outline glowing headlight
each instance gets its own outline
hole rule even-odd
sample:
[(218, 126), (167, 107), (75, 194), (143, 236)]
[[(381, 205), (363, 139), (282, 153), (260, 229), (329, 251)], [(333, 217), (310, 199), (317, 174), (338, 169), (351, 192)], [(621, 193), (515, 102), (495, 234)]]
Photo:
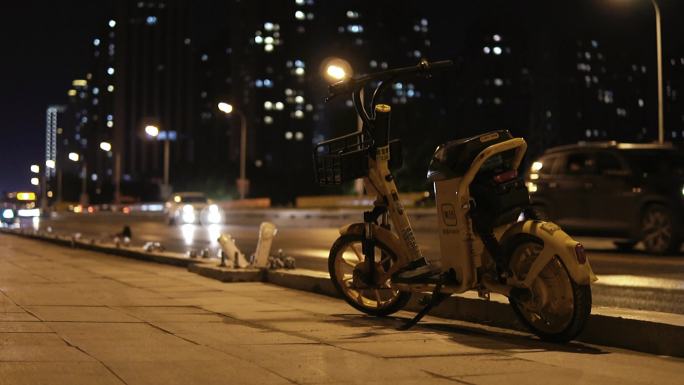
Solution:
[(684, 188), (683, 186), (681, 192), (684, 197)]
[(182, 209), (182, 218), (183, 222), (188, 223), (194, 223), (196, 220), (195, 212), (194, 211), (194, 207), (191, 205), (184, 205)]
[(2, 217), (5, 219), (12, 219), (14, 218), (14, 214), (13, 210), (9, 209), (5, 209), (2, 213)]
[(222, 220), (221, 216), (221, 212), (218, 206), (213, 204), (208, 207), (208, 210), (207, 221), (212, 224), (216, 224), (221, 222)]

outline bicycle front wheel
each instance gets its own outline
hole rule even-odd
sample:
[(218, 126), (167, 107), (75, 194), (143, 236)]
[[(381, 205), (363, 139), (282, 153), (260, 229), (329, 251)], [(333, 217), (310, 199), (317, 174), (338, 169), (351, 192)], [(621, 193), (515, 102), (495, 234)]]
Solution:
[[(344, 235), (337, 239), (330, 250), (328, 265), (330, 276), (333, 284), (346, 302), (356, 309), (367, 314), (375, 316), (386, 316), (401, 310), (408, 302), (411, 296), (411, 292), (403, 292), (393, 288), (389, 279), (384, 282), (361, 283), (358, 277), (361, 269), (366, 261), (366, 257), (363, 252), (361, 235)], [(378, 272), (387, 272), (397, 260), (396, 254), (385, 245), (376, 240), (374, 265)]]

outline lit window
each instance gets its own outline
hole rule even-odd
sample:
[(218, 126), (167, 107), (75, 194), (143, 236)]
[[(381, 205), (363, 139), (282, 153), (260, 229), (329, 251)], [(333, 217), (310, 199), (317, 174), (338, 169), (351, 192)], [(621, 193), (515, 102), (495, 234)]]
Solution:
[(114, 125), (113, 121), (107, 121), (106, 125), (110, 128), (114, 126)]
[(296, 68), (295, 70), (295, 74), (299, 76), (301, 76), (305, 74), (305, 72), (304, 68)]
[(266, 31), (270, 31), (273, 30), (274, 26), (273, 23), (269, 22), (267, 22), (264, 24), (264, 28)]
[(275, 106), (276, 110), (283, 110), (284, 108), (284, 104), (282, 102), (279, 102), (275, 103)]
[(109, 67), (107, 70), (107, 74), (112, 75), (115, 73), (115, 69), (113, 67)]
[(255, 86), (258, 88), (259, 88), (263, 87), (263, 81), (261, 79), (257, 79), (255, 82)]
[(108, 24), (110, 28), (114, 28), (116, 25), (116, 21), (114, 20), (109, 20)]
[(501, 41), (501, 36), (497, 34), (495, 34), (493, 35), (493, 39), (496, 43), (497, 42)]
[(303, 20), (307, 17), (306, 16), (303, 11), (296, 11), (295, 14), (295, 18), (299, 20)]
[(492, 48), (494, 49), (492, 50), (495, 55), (499, 55), (503, 52), (502, 51), (501, 47), (496, 46)]
[(295, 118), (300, 119), (304, 117), (304, 112), (300, 110), (296, 110), (298, 111), (295, 111), (294, 116)]
[(269, 101), (265, 101), (267, 102), (264, 102), (264, 108), (267, 110), (271, 110), (273, 107), (273, 103)]
[(190, 45), (191, 43), (191, 39), (189, 38), (185, 38), (184, 40), (184, 44), (186, 45)]
[(285, 139), (287, 140), (291, 140), (293, 137), (293, 133), (289, 131), (285, 132)]
[(298, 104), (302, 104), (304, 103), (304, 99), (303, 96), (296, 96), (295, 98), (295, 102)]
[(363, 26), (354, 24), (355, 25), (349, 25), (347, 28), (348, 31), (352, 33), (362, 33), (363, 31)]
[(268, 125), (272, 124), (273, 122), (273, 117), (269, 116), (265, 116), (264, 119), (264, 123)]
[(92, 91), (92, 92), (94, 95), (98, 95), (99, 93), (99, 89), (98, 87), (94, 87)]
[(96, 38), (93, 42), (94, 46), (99, 46), (101, 41), (99, 41), (101, 40)]
[(273, 51), (274, 48), (272, 44), (267, 44), (264, 46), (264, 50), (267, 52), (269, 52)]
[(113, 116), (110, 114), (109, 113), (106, 117), (106, 120), (109, 121), (113, 120)]
[(267, 44), (273, 44), (274, 42), (274, 41), (273, 37), (269, 36), (265, 38), (264, 41)]
[(302, 132), (296, 132), (295, 134), (295, 138), (298, 142), (299, 141), (303, 140), (304, 136)]
[(494, 85), (497, 86), (502, 86), (503, 84), (503, 80), (499, 78), (495, 78), (494, 81)]
[(373, 60), (371, 60), (370, 63), (369, 62), (371, 68), (376, 68), (378, 64), (377, 61)]
[(304, 68), (305, 66), (303, 61), (301, 60), (295, 60), (294, 65), (296, 66), (294, 67), (300, 68)]
[(98, 179), (98, 178), (97, 174), (92, 174), (91, 176), (91, 180), (93, 181), (97, 181)]
[(201, 60), (204, 62), (206, 62), (208, 59), (209, 58), (207, 54), (203, 54), (201, 57)]
[(146, 19), (146, 23), (149, 25), (155, 25), (157, 22), (157, 17), (155, 16), (148, 16)]
[(109, 92), (113, 92), (114, 90), (114, 86), (112, 85), (108, 85), (107, 90)]
[(254, 41), (258, 44), (262, 44), (263, 42), (263, 38), (260, 36), (255, 36)]
[(643, 107), (644, 105), (644, 100), (640, 98), (639, 97), (638, 102), (639, 107)]
[(353, 19), (357, 19), (359, 16), (358, 12), (352, 11), (347, 11), (346, 15), (347, 15), (348, 18)]
[(298, 5), (304, 5), (305, 1), (306, 0), (295, 0), (295, 3)]

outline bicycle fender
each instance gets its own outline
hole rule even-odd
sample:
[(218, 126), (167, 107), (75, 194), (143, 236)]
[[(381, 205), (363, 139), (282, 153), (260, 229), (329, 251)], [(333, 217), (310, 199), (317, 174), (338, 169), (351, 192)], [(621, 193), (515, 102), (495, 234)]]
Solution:
[[(403, 245), (397, 235), (390, 231), (376, 224), (371, 224), (372, 228), (372, 232), (375, 238), (395, 252), (398, 258), (405, 260), (408, 260), (407, 254), (404, 249)], [(339, 231), (341, 235), (363, 235), (366, 224), (362, 222), (360, 223), (355, 223), (342, 226)]]
[(532, 264), (525, 279), (522, 283), (525, 287), (530, 287), (547, 263), (552, 260), (554, 256), (558, 256), (565, 266), (572, 280), (579, 285), (587, 285), (597, 280), (597, 278), (593, 272), (588, 259), (583, 264), (578, 261), (575, 251), (575, 247), (579, 243), (562, 230), (559, 226), (552, 222), (539, 221), (533, 220), (526, 220), (516, 224), (504, 232), (501, 238), (501, 244), (506, 244), (507, 241), (519, 235), (527, 235), (541, 240), (543, 244), (543, 248), (536, 260)]

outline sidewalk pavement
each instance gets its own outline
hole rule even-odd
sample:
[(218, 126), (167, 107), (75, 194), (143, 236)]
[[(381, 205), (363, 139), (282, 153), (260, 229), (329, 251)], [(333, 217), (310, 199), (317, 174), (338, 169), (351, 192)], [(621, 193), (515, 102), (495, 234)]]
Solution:
[[(642, 383), (679, 384), (684, 373), (684, 360), (576, 343), (558, 345), (543, 343), (525, 334), (429, 317), (412, 331), (397, 331), (399, 318), (373, 318), (357, 313), (341, 300), (262, 283), (223, 283), (187, 272), (180, 268), (125, 259), (77, 249), (71, 249), (0, 234), (0, 385), (45, 384), (55, 385), (102, 384), (388, 384), (497, 384), (504, 383), (557, 384), (637, 384)], [(411, 313), (399, 313), (397, 317), (406, 319)]]

